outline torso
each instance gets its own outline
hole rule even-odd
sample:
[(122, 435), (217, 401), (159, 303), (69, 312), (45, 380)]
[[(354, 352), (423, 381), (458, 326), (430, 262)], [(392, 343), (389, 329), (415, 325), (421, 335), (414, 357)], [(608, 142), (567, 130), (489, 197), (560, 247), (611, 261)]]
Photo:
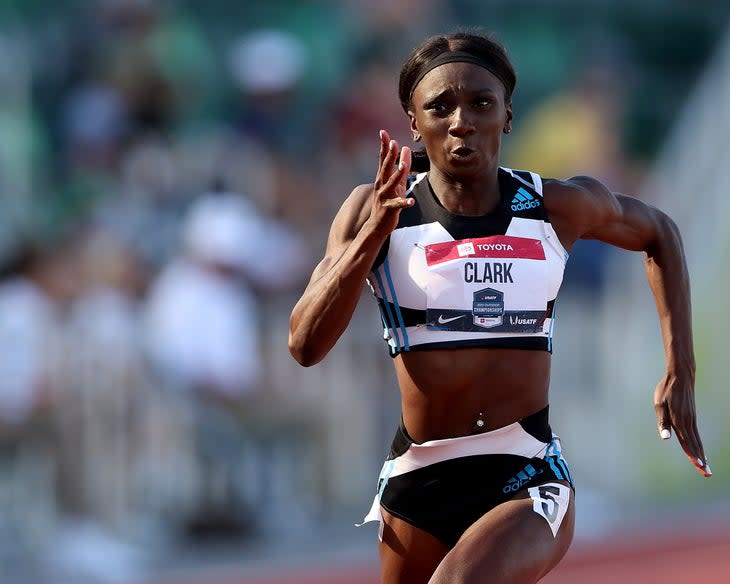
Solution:
[(515, 349), (496, 349), (473, 348), (469, 349), (450, 349), (402, 353), (394, 359), (396, 375), (400, 389), (404, 423), (410, 435), (416, 442), (461, 436), (473, 433), (475, 421), (481, 411), (484, 415), (485, 425), (482, 430), (490, 430), (502, 427), (538, 411), (548, 404), (548, 389), (551, 355), (544, 351), (527, 351)]
[[(479, 413), (484, 413), (484, 430), (496, 429), (538, 411), (548, 403), (552, 325), (552, 304), (558, 292), (567, 255), (542, 209), (531, 209), (541, 205), (541, 184), (522, 183), (515, 174), (500, 170), (504, 206), (487, 217), (461, 217), (420, 203), (415, 216), (405, 216), (389, 240), (386, 267), (381, 257), (369, 279), (381, 306), (388, 336), (402, 397), (402, 411), (407, 430), (417, 442), (470, 434)], [(494, 251), (495, 245), (482, 257), (460, 257), (456, 247), (462, 242), (495, 244), (506, 252)], [(442, 251), (450, 253), (445, 278), (441, 265), (425, 259), (427, 250), (433, 260)], [(443, 292), (434, 301), (434, 285), (427, 282), (435, 265)], [(533, 256), (533, 244), (540, 252)]]

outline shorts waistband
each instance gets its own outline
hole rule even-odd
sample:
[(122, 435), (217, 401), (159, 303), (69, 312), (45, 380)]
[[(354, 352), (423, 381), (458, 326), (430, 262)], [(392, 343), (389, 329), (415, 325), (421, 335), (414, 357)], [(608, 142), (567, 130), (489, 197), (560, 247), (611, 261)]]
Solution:
[(394, 457), (388, 457), (382, 471), (389, 476), (395, 476), (448, 460), (464, 457), (496, 454), (501, 455), (512, 455), (527, 458), (543, 458), (552, 444), (557, 443), (557, 436), (553, 436), (549, 442), (544, 442), (529, 434), (518, 421), (504, 427), (482, 433), (459, 437), (427, 441), (421, 444), (411, 443), (404, 452)]
[[(540, 442), (546, 444), (551, 442), (553, 434), (549, 422), (549, 405), (546, 405), (544, 408), (512, 424), (487, 432), (455, 438), (442, 440), (425, 441), (422, 445), (426, 445), (440, 443), (450, 440), (470, 439), (479, 436), (490, 436), (516, 425), (520, 426), (525, 432)], [(404, 424), (402, 416), (391, 446), (387, 459), (394, 459), (404, 454), (415, 441), (410, 437)]]

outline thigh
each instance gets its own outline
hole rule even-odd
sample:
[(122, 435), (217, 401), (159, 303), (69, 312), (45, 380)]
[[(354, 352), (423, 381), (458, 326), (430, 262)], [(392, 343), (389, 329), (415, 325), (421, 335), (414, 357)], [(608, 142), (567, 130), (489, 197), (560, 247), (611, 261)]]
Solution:
[[(550, 489), (543, 486), (543, 490), (522, 491), (513, 498), (491, 510), (471, 526), (438, 566), (429, 584), (533, 584), (550, 571), (564, 556), (572, 541), (574, 525), (574, 495), (570, 488), (566, 511), (554, 536), (548, 519), (556, 520), (560, 503), (552, 499)], [(535, 497), (543, 495), (547, 498), (535, 501)], [(561, 481), (554, 482), (567, 485)]]
[(434, 571), (449, 550), (445, 545), (432, 535), (392, 515), (385, 510), (381, 508), (384, 522), (383, 537), (379, 547), (381, 566), (381, 584), (427, 584)]

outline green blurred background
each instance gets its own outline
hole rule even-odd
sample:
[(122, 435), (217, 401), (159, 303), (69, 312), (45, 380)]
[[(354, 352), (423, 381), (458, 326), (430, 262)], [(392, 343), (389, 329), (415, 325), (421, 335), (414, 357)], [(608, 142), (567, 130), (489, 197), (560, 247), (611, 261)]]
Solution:
[(367, 512), (378, 470), (399, 417), (399, 404), (374, 302), (366, 292), (350, 328), (325, 362), (305, 371), (292, 362), (286, 348), (288, 314), (322, 253), (331, 218), (353, 186), (373, 178), (381, 127), (408, 146), (411, 134), (395, 93), (400, 65), (414, 46), (428, 35), (471, 26), (493, 31), (508, 48), (518, 74), (513, 134), (503, 141), (503, 164), (558, 177), (592, 173), (617, 191), (632, 193), (668, 211), (682, 228), (693, 281), (698, 366), (698, 419), (715, 477), (705, 482), (694, 473), (676, 443), (658, 441), (651, 398), (662, 371), (661, 339), (639, 256), (580, 241), (571, 257), (558, 311), (551, 414), (578, 483), (578, 540), (607, 536), (650, 519), (666, 530), (690, 525), (689, 517), (730, 518), (730, 437), (724, 351), (730, 293), (727, 189), (730, 183), (726, 137), (730, 131), (730, 9), (725, 1), (347, 0), (339, 1), (105, 0), (92, 1), (0, 0), (0, 367), (0, 578), (8, 582), (141, 582), (180, 567), (241, 564), (337, 547), (375, 558), (374, 530), (350, 527)]

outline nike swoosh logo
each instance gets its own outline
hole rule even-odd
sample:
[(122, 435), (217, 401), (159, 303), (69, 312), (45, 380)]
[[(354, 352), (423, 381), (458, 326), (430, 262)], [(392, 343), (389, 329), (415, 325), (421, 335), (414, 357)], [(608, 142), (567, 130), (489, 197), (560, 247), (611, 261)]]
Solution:
[(440, 315), (437, 320), (438, 324), (445, 324), (450, 322), (464, 317), (466, 315), (461, 315), (454, 317), (448, 318), (444, 318), (443, 315)]

